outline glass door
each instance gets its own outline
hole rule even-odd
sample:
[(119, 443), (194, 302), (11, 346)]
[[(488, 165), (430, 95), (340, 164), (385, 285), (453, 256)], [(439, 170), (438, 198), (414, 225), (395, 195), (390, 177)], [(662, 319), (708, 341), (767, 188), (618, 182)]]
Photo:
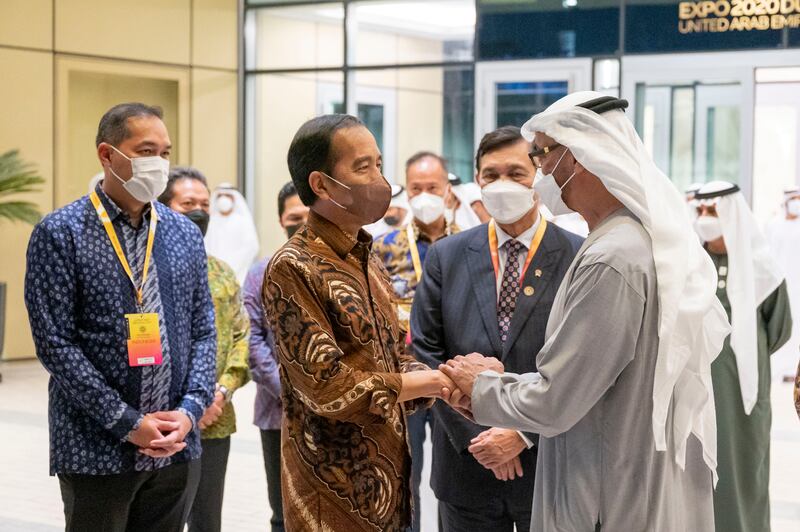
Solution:
[(741, 160), (740, 156), (742, 91), (739, 83), (650, 84), (643, 82), (636, 85), (636, 105), (635, 123), (643, 142), (659, 168), (670, 177), (679, 189), (685, 189), (690, 183), (722, 180), (739, 183), (741, 175)]
[(592, 84), (592, 59), (570, 59), (566, 60), (509, 61), (476, 64), (476, 122), (475, 139), (476, 147), (484, 134), (498, 127), (509, 125), (521, 126), (533, 115), (542, 111), (557, 100), (571, 92), (590, 89)]
[(784, 190), (797, 185), (800, 177), (800, 66), (784, 68), (760, 68), (756, 70), (754, 154), (753, 177), (758, 186), (753, 189), (753, 209), (761, 219), (767, 219), (780, 212)]
[[(356, 86), (356, 112), (358, 117), (374, 135), (379, 148), (382, 152), (384, 168), (394, 170), (396, 162), (396, 119), (397, 99), (396, 92), (393, 88), (369, 87)], [(317, 88), (317, 114), (345, 113), (343, 88), (341, 84), (331, 83), (320, 83)], [(396, 176), (390, 171), (386, 178), (396, 183)]]

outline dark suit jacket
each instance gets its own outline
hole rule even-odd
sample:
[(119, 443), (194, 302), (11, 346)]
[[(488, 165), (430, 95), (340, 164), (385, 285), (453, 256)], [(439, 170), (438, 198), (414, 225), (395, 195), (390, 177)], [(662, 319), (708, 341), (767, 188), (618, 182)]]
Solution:
[[(539, 248), (524, 277), (507, 342), (502, 347), (498, 327), (496, 281), (489, 250), (487, 224), (482, 225), (439, 241), (429, 249), (424, 266), (424, 274), (415, 294), (411, 316), (412, 345), (417, 358), (435, 368), (450, 358), (475, 352), (500, 359), (508, 372), (524, 373), (536, 371), (536, 357), (545, 342), (545, 329), (556, 292), (583, 239), (549, 222)], [(484, 505), (492, 498), (513, 499), (525, 504), (532, 502), (537, 449), (524, 450), (520, 456), (525, 476), (512, 481), (499, 481), (468, 452), (470, 440), (488, 428), (471, 423), (440, 400), (433, 407), (433, 432), (432, 487), (438, 499), (458, 505)], [(534, 287), (534, 295), (525, 296), (524, 288)], [(525, 433), (530, 440), (537, 441), (537, 435)]]

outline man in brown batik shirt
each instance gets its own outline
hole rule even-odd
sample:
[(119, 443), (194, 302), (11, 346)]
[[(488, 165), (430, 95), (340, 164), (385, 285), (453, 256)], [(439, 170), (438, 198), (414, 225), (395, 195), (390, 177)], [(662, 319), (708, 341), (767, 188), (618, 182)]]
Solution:
[(276, 348), (279, 357), (284, 413), (282, 428), (282, 487), (286, 531), (326, 530), (337, 531), (404, 531), (411, 520), (410, 457), (407, 443), (406, 416), (418, 407), (429, 407), (435, 397), (447, 398), (453, 385), (440, 371), (431, 369), (404, 353), (404, 331), (400, 328), (387, 275), (379, 260), (370, 253), (372, 237), (360, 228), (383, 217), (390, 200), (390, 188), (381, 172), (381, 157), (373, 136), (358, 119), (347, 115), (327, 115), (310, 120), (299, 129), (289, 149), (288, 162), (293, 181), (303, 202), (312, 209), (307, 224), (273, 256), (263, 288), (264, 308), (274, 328)]

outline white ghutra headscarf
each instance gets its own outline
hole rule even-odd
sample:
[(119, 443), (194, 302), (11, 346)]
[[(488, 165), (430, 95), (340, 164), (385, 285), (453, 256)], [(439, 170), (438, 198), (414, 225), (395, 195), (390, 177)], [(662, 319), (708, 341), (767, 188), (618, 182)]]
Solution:
[(657, 278), (659, 311), (659, 344), (653, 395), (653, 432), (657, 451), (666, 451), (668, 430), (675, 444), (674, 459), (681, 468), (685, 467), (686, 442), (691, 432), (702, 443), (704, 460), (716, 477), (716, 420), (710, 366), (719, 354), (730, 329), (725, 311), (716, 296), (717, 273), (710, 258), (700, 245), (691, 225), (685, 203), (685, 197), (655, 165), (631, 123), (619, 108), (601, 114), (578, 106), (602, 98), (603, 94), (587, 91), (569, 94), (522, 126), (522, 134), (530, 141), (535, 132), (542, 132), (568, 148), (579, 163), (602, 181), (605, 187), (639, 219), (650, 236)]
[(747, 416), (751, 413), (758, 397), (758, 377), (757, 308), (780, 285), (784, 278), (764, 235), (738, 187), (728, 182), (713, 181), (698, 189), (695, 198), (698, 202), (715, 205), (728, 255), (728, 269), (726, 290), (731, 306), (732, 331), (731, 336), (731, 347), (735, 354), (744, 409)]
[(223, 261), (234, 269), (239, 285), (243, 284), (248, 271), (258, 256), (260, 247), (254, 220), (245, 199), (240, 192), (228, 184), (222, 184), (212, 192), (209, 225), (204, 240), (207, 253)]

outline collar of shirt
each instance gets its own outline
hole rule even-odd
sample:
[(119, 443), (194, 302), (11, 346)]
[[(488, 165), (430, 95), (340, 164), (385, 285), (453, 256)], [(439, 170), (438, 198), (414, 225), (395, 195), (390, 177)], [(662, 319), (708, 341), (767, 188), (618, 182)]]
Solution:
[(372, 238), (363, 228), (359, 230), (358, 237), (354, 238), (343, 231), (337, 226), (319, 214), (312, 210), (309, 214), (307, 225), (318, 236), (343, 260), (350, 253), (360, 259), (368, 257), (373, 242)]
[(539, 214), (535, 223), (527, 230), (515, 238), (509, 235), (495, 222), (496, 232), (498, 240), (498, 250), (504, 249), (504, 244), (510, 240), (515, 239), (524, 246), (528, 250), (531, 248), (532, 242), (536, 232), (541, 222), (541, 214)]
[[(105, 192), (102, 187), (102, 181), (95, 186), (95, 191), (108, 214), (110, 221), (114, 222), (118, 216), (122, 216), (126, 222), (130, 224), (130, 218)], [(152, 203), (149, 203), (144, 206), (142, 213), (142, 219), (149, 222), (149, 215)]]

